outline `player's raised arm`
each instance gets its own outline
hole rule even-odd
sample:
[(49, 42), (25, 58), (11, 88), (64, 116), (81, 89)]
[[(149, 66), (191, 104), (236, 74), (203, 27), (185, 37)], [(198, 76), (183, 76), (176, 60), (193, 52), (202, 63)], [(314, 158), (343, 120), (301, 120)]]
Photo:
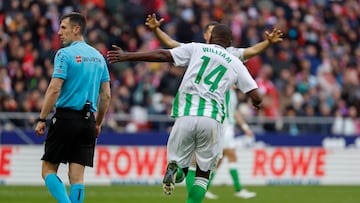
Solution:
[(173, 40), (170, 36), (160, 29), (160, 24), (165, 20), (162, 18), (159, 20), (156, 19), (156, 14), (152, 14), (147, 16), (145, 24), (146, 25), (152, 30), (156, 37), (161, 43), (163, 45), (169, 48), (174, 48), (180, 46), (180, 43), (175, 40)]
[(107, 59), (111, 65), (112, 64), (117, 62), (128, 61), (139, 61), (158, 62), (174, 62), (171, 54), (169, 50), (163, 49), (159, 49), (150, 51), (136, 52), (125, 52), (119, 47), (115, 45), (112, 46), (114, 49), (107, 52)]
[(273, 44), (283, 41), (282, 35), (283, 37), (283, 32), (280, 30), (276, 28), (274, 28), (270, 33), (267, 31), (265, 31), (265, 33), (266, 39), (258, 43), (253, 46), (244, 49), (244, 60), (246, 60), (254, 56), (259, 54), (269, 47)]

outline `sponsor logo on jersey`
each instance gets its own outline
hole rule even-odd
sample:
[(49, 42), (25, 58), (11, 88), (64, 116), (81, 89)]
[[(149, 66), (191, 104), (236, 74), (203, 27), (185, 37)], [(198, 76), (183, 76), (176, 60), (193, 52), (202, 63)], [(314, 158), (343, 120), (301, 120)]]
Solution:
[(79, 63), (83, 62), (82, 61), (82, 57), (80, 56), (76, 56), (75, 59), (76, 57), (76, 62)]

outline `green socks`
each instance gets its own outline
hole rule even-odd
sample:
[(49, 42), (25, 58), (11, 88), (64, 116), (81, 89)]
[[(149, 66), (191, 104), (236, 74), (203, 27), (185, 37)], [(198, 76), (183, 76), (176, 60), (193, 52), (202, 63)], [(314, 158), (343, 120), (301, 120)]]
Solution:
[(205, 178), (199, 177), (195, 177), (195, 180), (193, 185), (190, 190), (186, 203), (201, 203), (203, 200), (205, 196), (206, 190), (207, 192), (208, 180)]
[(196, 171), (195, 173), (195, 168), (190, 167), (186, 176), (186, 185), (187, 193), (189, 194), (190, 191), (195, 181), (195, 177)]
[(237, 169), (233, 168), (232, 169), (231, 167), (229, 171), (232, 178), (235, 191), (238, 192), (242, 189), (240, 182), (238, 173)]
[(181, 183), (185, 178), (185, 175), (182, 169), (178, 167), (177, 170), (176, 174), (176, 178), (175, 182), (177, 183)]

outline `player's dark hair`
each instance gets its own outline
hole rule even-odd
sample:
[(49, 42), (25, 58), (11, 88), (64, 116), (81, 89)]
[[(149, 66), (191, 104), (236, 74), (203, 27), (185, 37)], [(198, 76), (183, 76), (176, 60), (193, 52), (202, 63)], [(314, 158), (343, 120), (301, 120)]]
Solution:
[(231, 29), (227, 25), (223, 24), (218, 24), (213, 28), (210, 40), (210, 43), (220, 45), (224, 47), (228, 47), (231, 45), (232, 41), (233, 38)]
[(72, 12), (67, 14), (66, 14), (61, 17), (61, 21), (67, 18), (69, 18), (70, 23), (73, 25), (79, 25), (80, 27), (80, 31), (83, 36), (85, 34), (86, 26), (86, 21), (85, 17), (81, 14), (76, 12)]

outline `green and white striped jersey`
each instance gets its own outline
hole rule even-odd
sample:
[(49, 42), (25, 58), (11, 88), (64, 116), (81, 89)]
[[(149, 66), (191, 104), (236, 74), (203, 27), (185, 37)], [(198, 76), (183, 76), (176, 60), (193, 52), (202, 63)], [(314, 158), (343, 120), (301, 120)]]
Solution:
[(235, 114), (236, 108), (238, 104), (238, 102), (236, 92), (234, 89), (235, 88), (231, 88), (226, 92), (225, 101), (225, 111), (226, 115), (225, 116), (225, 121), (223, 122), (227, 122), (229, 124), (235, 124)]
[(188, 67), (187, 68), (173, 103), (172, 114), (174, 118), (182, 116), (203, 116), (210, 117), (222, 123), (225, 116), (225, 95), (234, 83), (244, 94), (257, 88), (257, 84), (241, 61), (237, 57), (226, 51), (223, 47), (213, 44), (193, 43), (189, 43), (170, 50), (176, 66)]
[[(238, 102), (236, 92), (234, 89), (235, 88), (231, 88), (226, 92), (225, 101), (225, 110), (226, 114), (224, 123), (225, 122), (227, 122), (229, 124), (234, 125), (235, 123), (235, 113)], [(244, 51), (245, 49), (243, 48), (227, 47), (226, 50), (227, 51), (238, 58), (243, 62), (245, 61), (244, 58)]]

